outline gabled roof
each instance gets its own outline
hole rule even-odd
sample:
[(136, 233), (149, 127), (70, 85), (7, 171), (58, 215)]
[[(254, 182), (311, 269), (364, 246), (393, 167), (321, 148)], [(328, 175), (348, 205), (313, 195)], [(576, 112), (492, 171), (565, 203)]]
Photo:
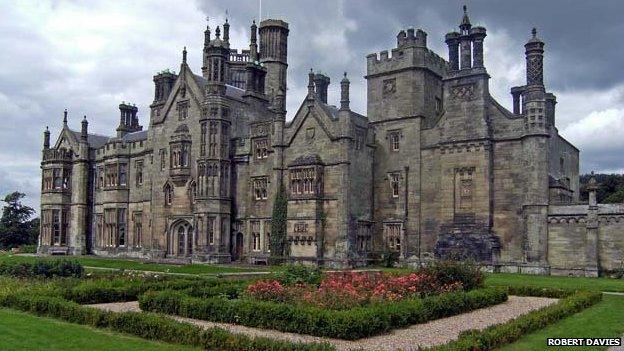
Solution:
[[(89, 133), (88, 136), (87, 140), (91, 148), (98, 148), (106, 144), (106, 143), (110, 138), (111, 137), (107, 136), (96, 134)], [(69, 132), (72, 133), (76, 140), (80, 140), (81, 134), (81, 132), (74, 131), (69, 129)]]
[(147, 139), (148, 132), (147, 130), (143, 130), (141, 131), (140, 131), (129, 133), (123, 136), (122, 140), (125, 142), (131, 142), (145, 140)]

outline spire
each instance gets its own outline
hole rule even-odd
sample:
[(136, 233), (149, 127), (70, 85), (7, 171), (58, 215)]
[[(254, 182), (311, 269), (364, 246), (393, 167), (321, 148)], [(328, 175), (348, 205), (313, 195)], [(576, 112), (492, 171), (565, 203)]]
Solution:
[(206, 29), (204, 33), (205, 35), (204, 43), (204, 47), (208, 47), (210, 43), (211, 39), (211, 33), (209, 23), (209, 17), (206, 17)]
[(182, 64), (186, 64), (187, 62), (187, 53), (186, 46), (184, 46), (182, 54)]
[(50, 147), (50, 132), (48, 126), (46, 126), (46, 128), (44, 132), (44, 149), (49, 149)]
[(87, 141), (88, 137), (88, 122), (85, 114), (81, 123), (81, 140), (86, 141)]
[(467, 30), (468, 31), (472, 26), (467, 12), (467, 7), (465, 4), (463, 7), (463, 12), (464, 12), (461, 24), (459, 26), (462, 32), (462, 34), (468, 34)]
[(64, 127), (65, 126), (67, 126), (67, 117), (68, 113), (67, 109), (65, 109), (63, 115), (64, 115), (63, 120)]
[(258, 55), (257, 36), (257, 26), (255, 21), (254, 19), (250, 28), (250, 60), (253, 64), (254, 63), (259, 60), (258, 59)]
[(315, 75), (313, 69), (311, 68), (309, 73), (308, 75), (309, 79), (308, 88), (308, 98), (313, 98), (314, 96), (314, 79)]
[(225, 22), (223, 25), (223, 41), (229, 43), (229, 32), (230, 24), (229, 26), (227, 15), (226, 16)]

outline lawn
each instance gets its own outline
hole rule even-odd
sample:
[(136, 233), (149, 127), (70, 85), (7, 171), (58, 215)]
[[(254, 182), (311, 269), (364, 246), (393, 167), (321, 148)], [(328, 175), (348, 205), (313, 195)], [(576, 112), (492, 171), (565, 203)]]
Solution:
[(74, 351), (88, 350), (97, 351), (107, 351), (111, 350), (120, 351), (148, 350), (163, 351), (186, 350), (191, 351), (200, 349), (177, 345), (155, 342), (136, 337), (128, 336), (121, 334), (58, 321), (53, 319), (37, 317), (26, 313), (8, 309), (0, 309), (0, 350), (6, 351), (21, 350)]
[[(112, 259), (84, 256), (74, 256), (66, 258), (76, 260), (86, 267), (91, 267), (132, 270), (148, 271), (172, 273), (199, 274), (213, 275), (223, 273), (234, 273), (266, 270), (266, 267), (240, 267), (223, 265), (203, 264), (192, 264), (180, 265), (152, 263), (145, 263), (139, 260), (117, 259)], [(42, 258), (34, 256), (28, 256), (4, 254), (0, 254), (0, 262), (8, 261), (17, 262), (33, 262)]]
[[(555, 347), (546, 347), (546, 338), (551, 337), (580, 338), (585, 337), (620, 337), (624, 332), (624, 296), (612, 295), (605, 294), (602, 301), (594, 306), (550, 326), (540, 331), (526, 335), (516, 342), (500, 349), (506, 351), (535, 350), (551, 350)], [(604, 350), (607, 348), (577, 347), (563, 347), (567, 350)]]
[(624, 292), (624, 279), (578, 277), (556, 276), (548, 276), (502, 273), (497, 273), (493, 274), (488, 274), (486, 278), (486, 286), (530, 286), (569, 289), (615, 292)]

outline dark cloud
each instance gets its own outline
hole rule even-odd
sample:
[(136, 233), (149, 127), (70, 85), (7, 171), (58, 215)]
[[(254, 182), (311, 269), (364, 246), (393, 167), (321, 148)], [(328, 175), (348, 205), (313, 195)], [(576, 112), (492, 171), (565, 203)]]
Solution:
[[(209, 15), (212, 28), (224, 21), (226, 9), (230, 15), (232, 42), (236, 48), (248, 48), (250, 23), (259, 16), (259, 1), (198, 0), (194, 1), (143, 0), (123, 2), (89, 1), (26, 1), (0, 3), (0, 105), (0, 165), (0, 192), (7, 192), (16, 187), (26, 189), (34, 202), (38, 202), (41, 135), (45, 125), (49, 125), (54, 137), (58, 134), (63, 108), (70, 110), (70, 126), (78, 129), (82, 115), (88, 115), (91, 131), (112, 135), (117, 121), (117, 106), (123, 99), (138, 104), (142, 124), (148, 126), (148, 108), (153, 96), (152, 75), (165, 68), (178, 70), (183, 45), (188, 47), (190, 65), (196, 73), (200, 71), (205, 17)], [(624, 126), (624, 73), (621, 69), (622, 42), (624, 2), (617, 0), (590, 2), (576, 0), (474, 1), (467, 2), (472, 23), (487, 26), (486, 65), (491, 76), (490, 87), (492, 94), (506, 106), (510, 104), (509, 87), (524, 84), (524, 45), (532, 27), (537, 27), (541, 38), (546, 42), (546, 83), (558, 97), (558, 125), (563, 135), (581, 148), (581, 170), (624, 170), (620, 155), (624, 147), (618, 134)], [(352, 86), (352, 107), (359, 112), (366, 113), (365, 55), (394, 47), (396, 34), (401, 28), (416, 27), (427, 31), (429, 48), (446, 58), (444, 33), (456, 29), (462, 15), (460, 1), (352, 0), (263, 0), (262, 17), (281, 18), (290, 23), (287, 107), (291, 118), (305, 95), (309, 68), (319, 70), (331, 76), (329, 101), (338, 104), (339, 81), (344, 71), (348, 71)]]

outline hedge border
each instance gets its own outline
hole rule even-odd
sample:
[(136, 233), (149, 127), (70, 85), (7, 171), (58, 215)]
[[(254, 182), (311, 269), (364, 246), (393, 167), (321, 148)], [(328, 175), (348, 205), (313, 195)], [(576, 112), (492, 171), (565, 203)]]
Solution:
[(245, 335), (232, 333), (220, 328), (215, 327), (206, 329), (187, 323), (179, 322), (167, 317), (151, 313), (137, 312), (111, 312), (83, 306), (77, 303), (65, 300), (59, 297), (38, 296), (13, 294), (0, 296), (0, 306), (14, 309), (40, 316), (56, 318), (67, 322), (80, 324), (103, 329), (107, 329), (151, 340), (196, 347), (200, 347), (206, 350), (219, 351), (335, 351), (334, 347), (326, 343), (296, 343), (262, 337), (250, 337)]
[(178, 291), (165, 290), (158, 292), (151, 291), (142, 295), (139, 300), (140, 308), (145, 311), (156, 312), (215, 322), (230, 323), (279, 331), (350, 340), (354, 340), (384, 333), (394, 329), (454, 315), (501, 303), (507, 300), (507, 294), (504, 288), (484, 288), (467, 292), (461, 291), (414, 299), (337, 311), (313, 307), (296, 306), (289, 304), (250, 300), (252, 299), (230, 300), (219, 298), (195, 298)]
[(549, 306), (518, 317), (506, 323), (492, 326), (482, 330), (470, 330), (462, 332), (457, 339), (444, 345), (423, 349), (429, 351), (483, 351), (495, 349), (515, 342), (525, 335), (545, 327), (592, 306), (602, 300), (602, 293), (595, 291), (574, 291), (562, 289), (540, 288), (539, 287), (508, 287), (509, 293), (520, 296), (529, 296), (552, 297), (561, 298), (558, 302)]

